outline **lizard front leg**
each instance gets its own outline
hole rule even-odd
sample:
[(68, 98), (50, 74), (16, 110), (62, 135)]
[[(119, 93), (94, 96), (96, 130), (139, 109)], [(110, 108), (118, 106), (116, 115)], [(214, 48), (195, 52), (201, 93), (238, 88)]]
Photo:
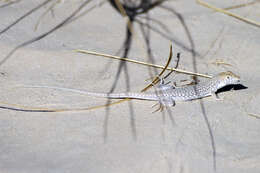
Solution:
[(219, 95), (215, 92), (214, 92), (211, 94), (214, 99), (219, 100), (223, 100), (223, 99), (219, 97)]

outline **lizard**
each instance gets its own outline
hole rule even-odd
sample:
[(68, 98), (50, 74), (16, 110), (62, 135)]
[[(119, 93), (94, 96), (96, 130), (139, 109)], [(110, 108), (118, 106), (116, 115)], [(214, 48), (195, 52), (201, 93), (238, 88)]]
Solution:
[(60, 90), (72, 92), (96, 97), (100, 97), (112, 99), (124, 99), (124, 98), (144, 100), (159, 101), (160, 105), (169, 107), (174, 106), (176, 101), (187, 101), (204, 98), (204, 97), (213, 96), (217, 97), (216, 91), (228, 85), (233, 85), (240, 84), (240, 77), (236, 75), (230, 71), (225, 71), (227, 72), (222, 72), (214, 76), (210, 79), (199, 83), (198, 84), (190, 85), (182, 87), (176, 87), (172, 85), (166, 84), (162, 81), (160, 83), (156, 88), (155, 92), (141, 93), (128, 92), (122, 93), (103, 93), (91, 92), (84, 90), (69, 88), (58, 87), (54, 86), (36, 85), (28, 85), (22, 86), (28, 88), (43, 88)]

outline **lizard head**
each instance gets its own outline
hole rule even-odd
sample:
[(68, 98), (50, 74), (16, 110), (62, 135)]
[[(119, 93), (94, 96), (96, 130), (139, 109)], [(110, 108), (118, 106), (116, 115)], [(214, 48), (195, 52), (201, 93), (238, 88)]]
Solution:
[(217, 80), (219, 84), (218, 88), (220, 88), (228, 85), (239, 84), (240, 82), (240, 77), (237, 75), (236, 75), (230, 71), (225, 71), (227, 72), (222, 72), (220, 73), (216, 76), (213, 78), (217, 79)]

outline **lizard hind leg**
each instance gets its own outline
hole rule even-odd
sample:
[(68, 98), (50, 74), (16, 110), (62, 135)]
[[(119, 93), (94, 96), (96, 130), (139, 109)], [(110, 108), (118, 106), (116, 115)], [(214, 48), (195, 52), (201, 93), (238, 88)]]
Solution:
[(155, 110), (151, 113), (154, 113), (159, 111), (162, 112), (163, 111), (165, 107), (169, 107), (167, 106), (165, 106), (165, 105), (159, 102), (152, 106), (153, 107), (154, 107), (158, 105), (160, 106)]
[(171, 107), (175, 106), (175, 101), (170, 97), (163, 97), (165, 98), (160, 98), (159, 101), (160, 105), (161, 103), (162, 105), (167, 107)]
[(153, 112), (153, 113), (159, 111), (163, 111), (164, 107), (171, 107), (175, 106), (175, 102), (172, 98), (168, 97), (166, 98), (161, 98), (158, 103), (153, 106), (153, 107), (157, 105), (159, 105), (159, 107), (154, 111)]
[(163, 110), (164, 106), (160, 103), (157, 103), (151, 107), (154, 107), (158, 105), (160, 106), (155, 110), (151, 113), (154, 113), (160, 111), (161, 112)]

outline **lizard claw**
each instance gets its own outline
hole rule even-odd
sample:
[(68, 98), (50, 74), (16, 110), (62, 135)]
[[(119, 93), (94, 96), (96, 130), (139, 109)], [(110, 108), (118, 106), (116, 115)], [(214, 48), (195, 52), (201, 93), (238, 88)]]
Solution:
[(215, 100), (222, 101), (225, 99), (219, 97), (218, 94), (214, 93), (211, 95), (213, 96)]
[(153, 105), (152, 108), (153, 108), (159, 104), (160, 103), (157, 103)]
[(159, 104), (159, 107), (154, 111), (152, 113), (158, 112), (158, 111), (162, 112), (164, 108), (164, 106), (160, 103), (157, 103), (151, 107), (154, 107)]

